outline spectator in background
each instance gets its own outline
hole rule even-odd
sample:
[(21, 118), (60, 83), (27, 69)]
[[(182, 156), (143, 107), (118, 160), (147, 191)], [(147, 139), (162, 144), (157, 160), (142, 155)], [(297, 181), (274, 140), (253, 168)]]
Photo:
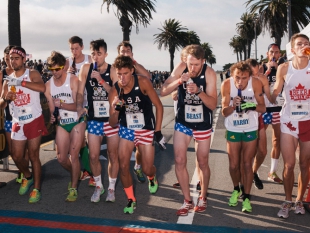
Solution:
[(223, 72), (220, 72), (220, 77), (222, 83), (223, 81)]
[(38, 71), (42, 76), (43, 66), (41, 59), (38, 60), (37, 69)]

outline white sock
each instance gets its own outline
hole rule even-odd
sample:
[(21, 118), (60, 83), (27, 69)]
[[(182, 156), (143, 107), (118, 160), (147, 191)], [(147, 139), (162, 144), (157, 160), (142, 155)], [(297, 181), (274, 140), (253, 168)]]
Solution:
[(101, 178), (101, 175), (98, 176), (94, 177), (96, 176), (93, 177), (95, 181), (96, 185), (96, 187), (101, 187), (102, 189), (103, 186)]
[(109, 189), (114, 190), (115, 190), (115, 186), (117, 178), (110, 178), (109, 176), (109, 185), (108, 189), (111, 190)]
[(272, 173), (276, 171), (277, 170), (278, 160), (280, 159), (275, 159), (271, 158), (271, 164), (270, 173)]
[(141, 165), (137, 164), (135, 164), (134, 169), (137, 170), (141, 168)]

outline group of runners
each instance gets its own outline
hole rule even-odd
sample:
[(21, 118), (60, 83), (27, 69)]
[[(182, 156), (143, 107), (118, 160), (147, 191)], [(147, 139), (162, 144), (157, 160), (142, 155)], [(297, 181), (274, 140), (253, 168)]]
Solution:
[[(83, 54), (84, 43), (80, 37), (74, 36), (69, 39), (71, 55), (67, 60), (60, 52), (52, 51), (47, 60), (47, 65), (53, 76), (45, 85), (38, 71), (25, 68), (26, 51), (18, 46), (8, 46), (5, 51), (5, 56), (8, 66), (1, 74), (3, 86), (0, 101), (0, 107), (6, 109), (6, 130), (10, 136), (10, 154), (23, 176), (19, 191), (19, 195), (25, 195), (33, 184), (33, 189), (30, 194), (29, 203), (39, 202), (41, 195), (41, 165), (39, 157), (39, 149), (41, 138), (46, 132), (39, 96), (40, 92), (45, 93), (51, 115), (50, 123), (56, 123), (56, 150), (58, 162), (71, 174), (66, 201), (72, 202), (77, 200), (79, 179), (90, 178), (89, 185), (94, 186), (94, 193), (90, 198), (90, 202), (99, 202), (104, 191), (101, 174), (102, 170), (99, 158), (103, 136), (106, 136), (109, 184), (106, 198), (107, 202), (115, 202), (115, 186), (117, 178), (121, 180), (128, 202), (123, 212), (132, 214), (137, 205), (130, 168), (130, 160), (132, 152), (136, 147), (136, 162), (134, 170), (140, 182), (144, 182), (147, 176), (149, 192), (154, 195), (159, 187), (154, 164), (155, 142), (163, 151), (166, 142), (161, 130), (164, 113), (163, 106), (152, 84), (149, 72), (134, 59), (132, 45), (125, 40), (117, 46), (118, 55), (112, 64), (106, 63), (107, 51), (107, 43), (102, 39), (90, 41), (90, 55)], [(229, 170), (233, 185), (233, 191), (227, 205), (238, 206), (238, 197), (242, 197), (242, 211), (252, 212), (250, 193), (253, 181), (256, 188), (263, 189), (263, 184), (258, 175), (258, 170), (267, 155), (266, 131), (267, 125), (273, 123), (273, 146), (271, 154), (272, 161), (268, 179), (279, 183), (283, 183), (276, 173), (279, 156), (281, 151), (284, 163), (283, 180), (286, 199), (277, 216), (287, 218), (290, 210), (293, 206), (296, 214), (305, 214), (302, 201), (309, 179), (310, 155), (306, 153), (310, 146), (309, 110), (310, 84), (306, 77), (310, 74), (309, 56), (304, 54), (309, 45), (309, 38), (302, 34), (295, 34), (291, 40), (293, 60), (280, 65), (280, 47), (276, 44), (269, 45), (267, 55), (268, 61), (261, 70), (256, 60), (249, 60), (236, 63), (230, 69), (231, 77), (225, 80), (221, 85), (222, 103), (222, 113), (225, 118)], [(210, 178), (210, 168), (208, 163), (211, 139), (213, 118), (212, 114), (217, 105), (217, 79), (215, 71), (205, 64), (205, 53), (201, 45), (187, 45), (182, 52), (181, 59), (161, 88), (160, 93), (162, 97), (172, 93), (176, 104), (175, 121), (173, 140), (176, 176), (184, 197), (184, 202), (175, 214), (186, 217), (189, 211), (204, 212), (207, 207), (207, 194)], [(192, 137), (194, 140), (200, 193), (196, 204), (191, 199), (187, 166), (187, 150)], [(300, 172), (297, 197), (294, 205), (292, 201), (292, 192), (294, 180), (295, 151), (299, 143), (300, 150), (299, 158)], [(29, 171), (29, 159), (33, 170)], [(156, 111), (154, 116), (153, 105)]]

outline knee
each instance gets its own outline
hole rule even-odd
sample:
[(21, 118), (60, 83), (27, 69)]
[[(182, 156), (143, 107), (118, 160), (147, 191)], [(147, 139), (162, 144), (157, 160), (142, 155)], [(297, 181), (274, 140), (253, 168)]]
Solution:
[(294, 171), (295, 164), (293, 163), (285, 163), (284, 167), (286, 171), (290, 173)]
[(57, 159), (59, 163), (59, 164), (64, 165), (66, 164), (68, 158), (65, 156), (60, 155), (62, 154), (57, 154)]
[(239, 171), (240, 170), (240, 166), (236, 164), (230, 164), (229, 166), (229, 170), (234, 173)]
[(89, 160), (92, 162), (96, 162), (100, 159), (99, 158), (96, 154), (90, 153), (89, 156)]
[(125, 173), (129, 171), (129, 164), (127, 163), (120, 163), (119, 169), (121, 173)]
[(109, 151), (108, 154), (109, 159), (109, 163), (116, 164), (114, 163), (118, 163), (118, 153), (115, 151)]

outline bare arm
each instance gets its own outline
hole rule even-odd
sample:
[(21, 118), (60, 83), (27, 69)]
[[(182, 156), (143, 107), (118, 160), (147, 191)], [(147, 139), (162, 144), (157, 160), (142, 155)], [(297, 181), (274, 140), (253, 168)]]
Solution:
[(252, 77), (253, 87), (254, 95), (257, 102), (256, 109), (256, 111), (262, 113), (266, 112), (266, 108), (263, 95), (262, 92), (262, 88), (263, 86), (261, 81), (257, 79), (253, 78)]
[(110, 109), (109, 111), (110, 115), (109, 119), (109, 123), (111, 126), (112, 127), (116, 127), (118, 123), (119, 114), (120, 112), (116, 110), (115, 111), (115, 106), (119, 101), (118, 94), (117, 96), (117, 91), (114, 86), (113, 86), (110, 91), (108, 98), (109, 99)]
[(134, 66), (135, 70), (135, 73), (138, 75), (144, 76), (148, 78), (150, 81), (151, 79), (151, 74), (140, 64), (136, 62), (135, 62)]
[(4, 81), (4, 84), (3, 82), (0, 98), (1, 96), (0, 101), (0, 108), (4, 109), (7, 105), (7, 100), (11, 99), (7, 97), (8, 89), (7, 81)]
[(271, 101), (271, 96), (269, 82), (266, 76), (262, 74), (259, 75), (259, 80), (261, 81), (263, 88), (263, 90), (266, 96), (270, 103)]
[(233, 102), (233, 106), (228, 105), (230, 104), (231, 95), (230, 97), (230, 79), (226, 79), (222, 84), (221, 86), (222, 104), (222, 115), (225, 117), (227, 117), (233, 113), (235, 109), (236, 105), (235, 106), (235, 101)]
[(84, 64), (81, 68), (79, 73), (78, 82), (78, 87), (76, 97), (76, 104), (78, 115), (79, 118), (84, 112), (85, 111), (84, 108), (83, 104), (84, 100), (84, 93), (87, 76), (89, 70), (90, 64)]
[(282, 90), (284, 83), (288, 68), (288, 63), (284, 63), (279, 66), (279, 67), (276, 74), (276, 81), (275, 83), (273, 92), (271, 96), (271, 103), (275, 103), (277, 97)]
[(37, 70), (30, 70), (30, 72), (29, 74), (31, 82), (24, 82), (27, 84), (23, 87), (25, 87), (31, 90), (44, 93), (45, 91), (45, 85), (42, 78), (40, 74)]
[[(182, 74), (186, 67), (186, 64), (182, 62), (180, 62), (174, 69), (171, 74), (165, 82), (163, 86), (160, 94), (162, 95), (160, 96), (165, 96), (169, 94), (175, 90), (183, 81), (180, 79)], [(186, 81), (188, 80), (183, 80)]]
[(200, 98), (206, 107), (207, 107), (211, 110), (213, 110), (216, 108), (217, 104), (217, 96), (216, 79), (216, 74), (212, 68), (208, 66), (205, 74), (206, 80), (206, 88), (205, 92), (201, 92), (199, 95)]

